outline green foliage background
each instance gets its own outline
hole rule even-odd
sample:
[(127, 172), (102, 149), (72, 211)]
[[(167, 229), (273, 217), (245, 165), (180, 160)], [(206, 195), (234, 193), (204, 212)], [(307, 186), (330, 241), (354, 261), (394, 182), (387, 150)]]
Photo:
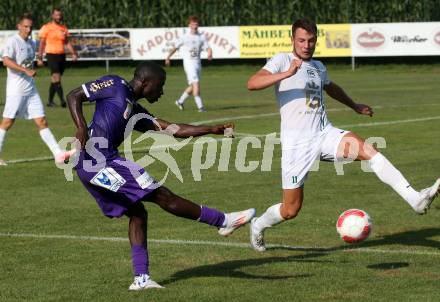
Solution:
[(10, 1), (0, 0), (0, 29), (14, 29), (18, 17), (24, 12), (30, 11), (34, 14), (36, 28), (48, 21), (53, 7), (60, 7), (65, 13), (65, 20), (70, 28), (131, 28), (184, 26), (188, 16), (194, 14), (199, 16), (205, 25), (211, 26), (291, 24), (292, 20), (302, 17), (306, 17), (320, 23), (359, 23), (440, 21), (440, 0), (421, 0), (417, 1), (409, 0), (329, 0), (325, 1), (283, 0), (205, 0), (151, 0), (85, 1), (57, 0), (59, 1), (39, 0)]

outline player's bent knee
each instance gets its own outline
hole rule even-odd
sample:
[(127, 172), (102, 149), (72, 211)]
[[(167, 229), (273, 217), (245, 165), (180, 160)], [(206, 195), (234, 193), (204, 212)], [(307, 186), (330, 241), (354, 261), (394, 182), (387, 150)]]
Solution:
[(10, 129), (14, 123), (15, 120), (13, 119), (3, 119), (1, 123), (1, 126), (0, 127), (5, 130), (6, 130), (6, 131)]
[(301, 205), (296, 205), (298, 206), (294, 206), (282, 207), (281, 210), (281, 215), (285, 220), (289, 220), (294, 218), (299, 214), (301, 207)]
[(364, 143), (361, 150), (359, 152), (357, 160), (370, 160), (374, 155), (378, 153), (377, 149), (372, 145), (367, 143)]

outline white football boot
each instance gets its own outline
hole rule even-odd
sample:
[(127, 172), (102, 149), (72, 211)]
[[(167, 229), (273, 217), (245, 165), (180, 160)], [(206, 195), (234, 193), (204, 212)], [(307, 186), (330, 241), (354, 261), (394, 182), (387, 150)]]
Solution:
[(176, 101), (175, 103), (177, 107), (181, 110), (184, 110), (184, 108), (183, 104), (179, 103), (179, 101)]
[(266, 248), (264, 240), (264, 235), (262, 231), (256, 231), (254, 225), (257, 218), (253, 218), (251, 221), (250, 226), (250, 241), (251, 247), (255, 250), (259, 252), (263, 252), (266, 251)]
[(165, 288), (154, 281), (150, 279), (150, 276), (146, 274), (141, 274), (143, 275), (135, 276), (134, 279), (133, 283), (129, 286), (129, 290), (132, 291), (137, 291), (149, 289), (154, 288)]
[(225, 216), (225, 223), (226, 223), (225, 227), (219, 228), (218, 233), (223, 236), (227, 236), (231, 234), (237, 229), (249, 222), (255, 215), (257, 211), (253, 208), (238, 212), (226, 213)]
[(58, 164), (68, 163), (69, 159), (75, 154), (77, 150), (74, 148), (68, 151), (63, 151), (61, 152), (55, 156), (55, 163)]
[(7, 166), (6, 160), (5, 162), (3, 159), (2, 159), (0, 159), (0, 166)]
[(434, 185), (428, 188), (424, 189), (420, 191), (421, 200), (414, 207), (414, 209), (416, 213), (421, 215), (426, 214), (426, 213), (434, 199), (436, 198), (439, 193), (440, 189), (440, 177), (434, 184)]

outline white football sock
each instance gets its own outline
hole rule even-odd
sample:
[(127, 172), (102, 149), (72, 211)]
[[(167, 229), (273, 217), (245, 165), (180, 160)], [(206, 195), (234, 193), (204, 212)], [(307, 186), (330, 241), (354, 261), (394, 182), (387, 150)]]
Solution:
[(42, 139), (46, 144), (48, 146), (54, 157), (62, 151), (59, 146), (55, 138), (49, 128), (45, 128), (39, 132)]
[(257, 218), (253, 224), (254, 228), (255, 228), (254, 231), (260, 232), (264, 231), (264, 229), (274, 226), (284, 221), (285, 219), (281, 216), (280, 209), (282, 204), (280, 203), (271, 206), (261, 216)]
[(7, 131), (1, 128), (0, 129), (0, 151), (1, 153), (3, 144), (6, 134)]
[(203, 104), (202, 100), (200, 96), (195, 96), (194, 99), (198, 109), (200, 109), (204, 107)]
[(401, 172), (394, 167), (381, 153), (376, 153), (369, 161), (371, 168), (376, 174), (381, 181), (390, 186), (413, 208), (420, 199), (419, 192), (415, 191), (401, 173)]
[(178, 98), (178, 103), (181, 104), (183, 104), (185, 101), (189, 96), (189, 95), (185, 90), (179, 99)]

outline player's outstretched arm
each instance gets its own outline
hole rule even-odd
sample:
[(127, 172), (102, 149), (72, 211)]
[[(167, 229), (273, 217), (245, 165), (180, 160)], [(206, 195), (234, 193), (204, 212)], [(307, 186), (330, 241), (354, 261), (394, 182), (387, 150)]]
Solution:
[(328, 95), (343, 104), (351, 108), (355, 111), (360, 114), (372, 116), (374, 114), (373, 110), (370, 106), (362, 104), (355, 103), (345, 92), (340, 86), (332, 82), (328, 83), (330, 84), (324, 86), (324, 89)]
[(70, 112), (73, 120), (77, 129), (76, 134), (76, 138), (80, 141), (81, 149), (84, 149), (88, 139), (87, 128), (87, 124), (83, 114), (82, 105), (83, 102), (87, 101), (87, 98), (82, 88), (78, 87), (69, 92), (67, 96), (67, 101)]
[(248, 90), (259, 90), (264, 89), (273, 85), (282, 80), (290, 77), (294, 75), (298, 70), (301, 67), (302, 61), (296, 59), (292, 61), (290, 68), (287, 71), (278, 73), (272, 73), (265, 69), (262, 69), (252, 76), (248, 81), (247, 86)]
[(155, 126), (157, 129), (154, 130), (166, 130), (172, 132), (173, 136), (181, 138), (193, 137), (205, 135), (210, 134), (216, 134), (221, 135), (232, 136), (232, 130), (234, 127), (233, 123), (229, 122), (222, 124), (210, 126), (206, 125), (197, 126), (186, 124), (173, 124), (167, 121), (160, 119), (155, 119), (159, 125), (161, 129), (156, 125)]

